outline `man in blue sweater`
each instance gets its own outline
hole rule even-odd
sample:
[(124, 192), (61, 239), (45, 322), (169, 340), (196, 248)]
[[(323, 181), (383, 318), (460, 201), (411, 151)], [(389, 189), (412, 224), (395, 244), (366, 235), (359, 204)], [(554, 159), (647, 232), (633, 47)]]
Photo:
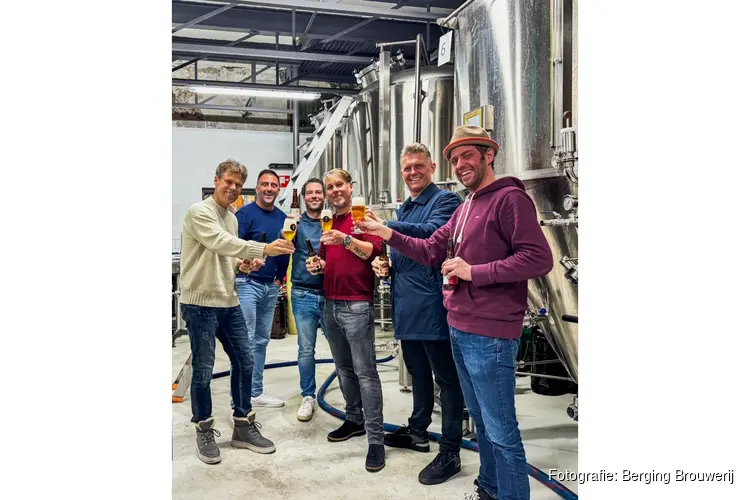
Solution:
[[(258, 270), (249, 274), (237, 272), (236, 281), (241, 309), (247, 326), (254, 363), (252, 381), (251, 400), (253, 407), (284, 407), (284, 401), (270, 396), (263, 392), (263, 376), (267, 347), (270, 340), (273, 319), (280, 288), (288, 267), (289, 255), (266, 258), (265, 265)], [(286, 215), (283, 211), (274, 205), (280, 191), (280, 183), (278, 175), (272, 170), (265, 169), (258, 176), (254, 203), (244, 206), (237, 211), (236, 215), (238, 222), (238, 238), (250, 241), (273, 241), (280, 237)]]
[(292, 308), (298, 337), (298, 363), (302, 401), (296, 417), (300, 421), (311, 421), (315, 407), (316, 380), (315, 351), (318, 326), (322, 328), (325, 336), (323, 281), (323, 274), (311, 274), (306, 267), (308, 252), (306, 240), (309, 239), (316, 254), (319, 250), (322, 228), (320, 219), (325, 199), (325, 192), (322, 181), (317, 178), (311, 178), (302, 187), (302, 195), (306, 211), (301, 215), (295, 239), (295, 251), (292, 257), (292, 285), (291, 292)]
[[(395, 336), (401, 342), (401, 354), (413, 382), (413, 410), (407, 426), (385, 436), (385, 445), (429, 453), (429, 441), (427, 429), (431, 422), (434, 400), (433, 374), (440, 389), (442, 429), (438, 456), (420, 472), (418, 479), (421, 484), (430, 485), (442, 483), (460, 471), (461, 467), (459, 452), (462, 436), (462, 421), (464, 401), (457, 370), (452, 354), (446, 310), (443, 303), (441, 268), (425, 266), (391, 248), (392, 273), (391, 290)], [(411, 194), (397, 212), (398, 221), (381, 221), (370, 209), (367, 216), (403, 234), (418, 238), (427, 238), (436, 230), (447, 223), (461, 202), (457, 195), (449, 191), (439, 189), (432, 181), (436, 166), (427, 147), (419, 143), (406, 146), (401, 154), (401, 175)], [(374, 260), (373, 269), (379, 274), (378, 260)]]

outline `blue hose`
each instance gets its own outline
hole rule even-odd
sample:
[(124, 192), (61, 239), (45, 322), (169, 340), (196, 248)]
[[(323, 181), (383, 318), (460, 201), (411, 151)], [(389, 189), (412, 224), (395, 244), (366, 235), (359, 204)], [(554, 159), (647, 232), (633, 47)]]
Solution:
[[(561, 497), (566, 500), (577, 500), (578, 496), (562, 484), (532, 465), (527, 462), (528, 474), (539, 481)], [(332, 382), (336, 377), (336, 371), (334, 370), (320, 387), (318, 391), (317, 400), (319, 407), (331, 415), (345, 421), (345, 413), (327, 403), (324, 398), (324, 394)], [(287, 361), (268, 364), (264, 365), (264, 369), (298, 366), (298, 361)], [(468, 440), (462, 439), (461, 447), (472, 451), (479, 452), (478, 444)], [(394, 432), (400, 429), (400, 426), (388, 423), (384, 423), (384, 430), (388, 432)], [(388, 357), (375, 360), (378, 364), (387, 362), (395, 359), (396, 355), (389, 355)], [(439, 441), (441, 434), (433, 432), (428, 432), (429, 438), (434, 441)], [(315, 364), (325, 364), (334, 363), (334, 359), (316, 359)], [(224, 377), (229, 375), (229, 371), (214, 373), (212, 379)]]
[[(566, 500), (577, 500), (578, 496), (562, 484), (532, 465), (527, 462), (528, 474), (539, 481), (561, 497)], [(324, 395), (331, 383), (336, 377), (336, 371), (334, 370), (320, 387), (317, 397), (317, 401), (321, 409), (335, 417), (345, 421), (345, 413), (327, 403), (324, 398)], [(463, 439), (460, 447), (477, 452), (479, 451), (478, 444), (468, 440)], [(400, 429), (400, 426), (384, 423), (384, 430), (387, 432), (394, 432)], [(434, 441), (439, 441), (441, 434), (433, 432), (428, 432), (429, 438)]]
[[(295, 361), (288, 361), (284, 362), (280, 362), (268, 364), (264, 365), (264, 369), (278, 368), (285, 367), (297, 366), (299, 362)], [(219, 372), (212, 374), (212, 379), (222, 378), (230, 375), (230, 371), (225, 371)], [(316, 359), (315, 362), (317, 364), (325, 364), (334, 363), (334, 360), (330, 358), (326, 359)], [(395, 357), (391, 356), (383, 360), (378, 360), (375, 362), (382, 362), (389, 361)]]

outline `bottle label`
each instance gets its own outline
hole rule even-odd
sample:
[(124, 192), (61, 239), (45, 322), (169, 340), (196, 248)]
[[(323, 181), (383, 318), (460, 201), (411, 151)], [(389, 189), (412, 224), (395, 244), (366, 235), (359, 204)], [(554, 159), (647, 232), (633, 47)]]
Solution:
[(457, 277), (450, 277), (450, 279), (447, 275), (443, 275), (443, 285), (457, 285), (458, 282)]

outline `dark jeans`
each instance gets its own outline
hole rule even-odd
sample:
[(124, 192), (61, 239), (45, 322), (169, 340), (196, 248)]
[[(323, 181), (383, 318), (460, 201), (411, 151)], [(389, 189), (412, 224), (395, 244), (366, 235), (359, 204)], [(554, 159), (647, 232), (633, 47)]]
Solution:
[(409, 421), (410, 427), (424, 434), (432, 421), (432, 413), (434, 405), (434, 396), (433, 373), (437, 384), (440, 388), (442, 423), (442, 435), (439, 444), (441, 450), (457, 453), (459, 452), (462, 439), (462, 421), (464, 400), (456, 367), (453, 357), (450, 340), (436, 341), (402, 340), (401, 347), (403, 358), (408, 371), (412, 378), (413, 400), (413, 411)]
[(359, 424), (364, 422), (369, 444), (384, 445), (383, 403), (382, 388), (377, 370), (374, 343), (374, 314), (372, 302), (354, 301), (325, 300), (325, 321), (329, 344), (339, 377), (342, 391), (346, 404), (346, 420)]
[(525, 455), (515, 411), (515, 363), (520, 341), (487, 337), (464, 332), (451, 327), (450, 332), (454, 357), (468, 410), (475, 424), (480, 457), (479, 484), (484, 490), (500, 500), (529, 500), (530, 488)]
[(234, 401), (234, 417), (246, 417), (251, 411), (251, 397), (253, 361), (245, 320), (240, 307), (220, 308), (181, 304), (182, 313), (188, 332), (192, 354), (191, 402), (193, 415), (192, 422), (200, 422), (212, 416), (212, 405), (210, 385), (214, 368), (216, 340), (218, 338), (229, 358), (233, 369), (230, 378), (231, 395)]

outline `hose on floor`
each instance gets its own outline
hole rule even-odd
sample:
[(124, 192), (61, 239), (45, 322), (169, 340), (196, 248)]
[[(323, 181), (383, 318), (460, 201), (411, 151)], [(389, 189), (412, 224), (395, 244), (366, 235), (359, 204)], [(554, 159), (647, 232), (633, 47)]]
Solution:
[[(577, 500), (578, 496), (573, 492), (562, 484), (532, 465), (527, 462), (528, 474), (546, 486), (565, 500)], [(318, 391), (317, 402), (321, 409), (333, 416), (341, 420), (345, 420), (345, 413), (326, 402), (324, 396), (331, 383), (336, 377), (336, 370), (334, 370), (320, 387)], [(278, 368), (295, 366), (299, 365), (297, 361), (288, 361), (284, 362), (271, 363), (264, 365), (264, 369)], [(479, 451), (477, 443), (463, 439), (461, 445), (462, 448), (477, 452)], [(387, 432), (394, 432), (401, 428), (399, 426), (388, 423), (384, 423), (384, 430)], [(375, 360), (378, 364), (387, 362), (393, 360), (396, 356), (392, 354), (384, 358)], [(334, 363), (333, 359), (328, 358), (326, 359), (316, 359), (315, 364), (327, 364)], [(434, 441), (439, 441), (441, 434), (433, 432), (428, 432), (429, 438)], [(229, 375), (229, 371), (213, 373), (212, 379), (224, 377)]]
[[(577, 500), (578, 496), (558, 481), (553, 479), (531, 464), (527, 463), (528, 474), (539, 481), (561, 497), (566, 500)], [(318, 392), (317, 401), (320, 408), (335, 417), (345, 421), (345, 413), (327, 403), (324, 398), (325, 393), (332, 382), (336, 377), (335, 369), (321, 386)], [(463, 438), (461, 445), (462, 448), (478, 452), (478, 444)], [(384, 430), (387, 432), (394, 432), (400, 429), (400, 426), (388, 423), (384, 423)], [(434, 441), (440, 441), (441, 434), (433, 432), (428, 432), (429, 438)]]

